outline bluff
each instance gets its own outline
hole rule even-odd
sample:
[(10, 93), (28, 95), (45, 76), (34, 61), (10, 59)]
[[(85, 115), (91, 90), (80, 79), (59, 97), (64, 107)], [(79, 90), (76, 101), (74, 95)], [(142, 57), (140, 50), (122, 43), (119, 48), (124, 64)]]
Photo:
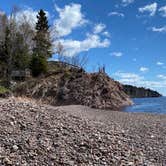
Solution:
[(137, 98), (152, 97), (161, 97), (162, 95), (156, 91), (149, 89), (144, 88), (142, 87), (138, 87), (130, 85), (123, 85), (124, 91), (124, 92), (132, 98)]
[(102, 72), (94, 73), (88, 73), (83, 70), (79, 68), (71, 67), (66, 67), (66, 65), (62, 67), (55, 65), (51, 69), (55, 68), (49, 72), (49, 74), (39, 78), (34, 78), (19, 84), (14, 91), (16, 96), (25, 96), (41, 100), (46, 103), (53, 105), (71, 105), (76, 104), (85, 105), (94, 108), (105, 109), (118, 110), (120, 107), (132, 104), (132, 102), (129, 97), (123, 90), (123, 86), (118, 82), (113, 80), (106, 74)]

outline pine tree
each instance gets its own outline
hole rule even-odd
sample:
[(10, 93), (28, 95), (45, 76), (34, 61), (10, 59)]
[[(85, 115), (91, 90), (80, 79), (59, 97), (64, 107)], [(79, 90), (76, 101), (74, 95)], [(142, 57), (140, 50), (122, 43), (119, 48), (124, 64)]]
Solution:
[(34, 54), (36, 54), (38, 56), (42, 56), (46, 58), (46, 59), (51, 57), (52, 53), (51, 49), (52, 45), (50, 37), (49, 28), (48, 22), (46, 14), (43, 10), (40, 10), (37, 16), (38, 22), (37, 20), (36, 27), (36, 34), (34, 40), (36, 45), (34, 49)]
[(35, 47), (33, 51), (33, 55), (31, 63), (31, 68), (33, 76), (37, 76), (41, 74), (46, 72), (48, 67), (47, 66), (47, 59), (51, 57), (52, 53), (51, 48), (52, 48), (52, 44), (50, 38), (49, 28), (48, 21), (46, 15), (46, 13), (42, 10), (40, 10), (37, 16), (38, 22), (37, 20), (36, 27), (36, 34), (34, 39), (35, 43)]

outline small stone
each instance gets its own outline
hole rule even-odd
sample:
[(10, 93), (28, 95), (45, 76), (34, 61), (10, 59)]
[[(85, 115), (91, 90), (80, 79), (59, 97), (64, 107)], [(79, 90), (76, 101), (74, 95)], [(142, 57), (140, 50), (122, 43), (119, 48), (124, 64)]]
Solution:
[(12, 147), (14, 151), (16, 151), (20, 148), (16, 145), (12, 145), (14, 146)]
[(151, 135), (151, 138), (154, 138), (154, 135)]
[(8, 158), (6, 158), (8, 157), (4, 158), (4, 163), (8, 165), (12, 165), (12, 161)]

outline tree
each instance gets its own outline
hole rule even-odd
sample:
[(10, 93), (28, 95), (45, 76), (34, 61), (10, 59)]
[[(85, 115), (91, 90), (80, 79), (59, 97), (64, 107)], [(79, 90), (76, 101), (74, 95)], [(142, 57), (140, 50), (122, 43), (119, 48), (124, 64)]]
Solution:
[(30, 58), (31, 58), (29, 53), (28, 46), (24, 40), (23, 35), (19, 32), (17, 32), (15, 41), (17, 44), (15, 51), (13, 54), (12, 59), (12, 67), (13, 69), (22, 70), (26, 70), (24, 69), (29, 68)]
[(47, 66), (48, 68), (47, 63), (47, 61), (41, 56), (37, 56), (33, 55), (32, 58), (30, 66), (32, 71), (32, 75), (35, 77), (36, 77), (42, 74), (43, 72), (43, 74), (47, 72)]
[[(24, 33), (27, 26), (25, 27), (19, 28), (22, 26), (18, 22), (16, 18), (16, 17), (18, 10), (15, 8), (14, 7), (11, 13), (8, 17), (4, 14), (0, 16), (0, 57), (1, 77), (2, 75), (3, 79), (6, 79), (6, 84), (9, 88), (10, 86), (11, 78), (11, 74), (13, 69), (21, 70), (26, 68), (29, 67), (29, 63), (30, 55), (29, 47), (27, 43), (28, 43), (26, 39), (27, 38), (32, 37), (27, 33)], [(26, 25), (28, 25), (27, 22)], [(28, 29), (30, 29), (29, 26)]]
[(51, 57), (52, 53), (51, 48), (52, 50), (52, 45), (50, 37), (49, 27), (47, 17), (45, 12), (41, 9), (38, 14), (37, 17), (38, 20), (36, 24), (36, 34), (34, 38), (35, 43), (34, 54), (36, 54), (36, 56), (42, 56), (46, 58), (46, 59)]
[(31, 68), (33, 76), (38, 76), (41, 74), (46, 72), (48, 67), (47, 66), (47, 59), (51, 57), (52, 53), (51, 49), (52, 47), (52, 45), (50, 37), (48, 21), (46, 15), (46, 13), (42, 10), (40, 10), (37, 16), (38, 22), (37, 20), (36, 27), (36, 34), (34, 38), (35, 44), (35, 46), (33, 50), (33, 55), (31, 63)]
[(8, 78), (6, 77), (7, 63), (7, 59), (6, 55), (5, 48), (6, 35), (8, 23), (8, 19), (6, 15), (7, 14), (1, 14), (0, 17), (0, 71), (1, 79), (4, 78)]
[(6, 65), (6, 86), (9, 87), (10, 87), (11, 76), (12, 64), (12, 54), (11, 49), (12, 51), (11, 47), (12, 48), (11, 36), (11, 32), (9, 27), (7, 25), (5, 33), (5, 38), (3, 50), (4, 54), (4, 62)]

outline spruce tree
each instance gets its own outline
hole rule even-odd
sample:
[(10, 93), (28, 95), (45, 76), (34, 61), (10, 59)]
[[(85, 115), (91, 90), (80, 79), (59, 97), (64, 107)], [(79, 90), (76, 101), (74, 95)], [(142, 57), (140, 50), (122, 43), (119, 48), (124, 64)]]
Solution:
[(32, 74), (35, 76), (37, 76), (41, 74), (46, 72), (47, 70), (47, 59), (51, 57), (52, 53), (51, 50), (52, 44), (50, 38), (49, 27), (47, 18), (46, 13), (42, 10), (40, 10), (37, 16), (37, 21), (35, 29), (36, 29), (36, 34), (34, 39), (35, 43), (35, 47), (34, 47), (32, 60), (31, 64)]
[(38, 14), (37, 17), (38, 20), (36, 24), (36, 34), (34, 39), (35, 43), (34, 53), (38, 56), (42, 56), (46, 58), (46, 59), (51, 57), (52, 54), (51, 49), (52, 45), (50, 37), (49, 27), (47, 17), (45, 12), (41, 9)]

